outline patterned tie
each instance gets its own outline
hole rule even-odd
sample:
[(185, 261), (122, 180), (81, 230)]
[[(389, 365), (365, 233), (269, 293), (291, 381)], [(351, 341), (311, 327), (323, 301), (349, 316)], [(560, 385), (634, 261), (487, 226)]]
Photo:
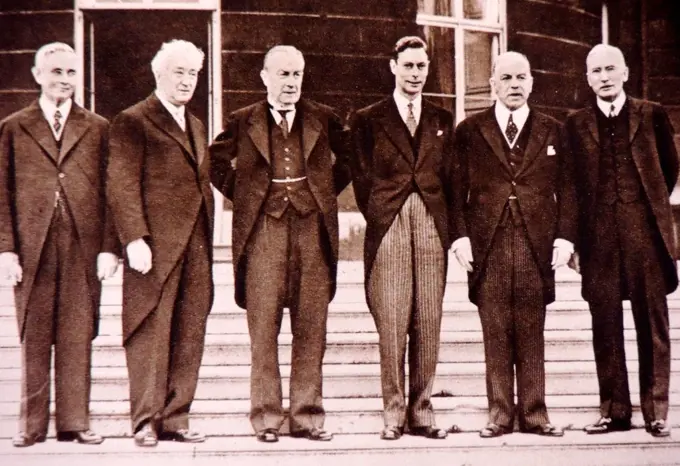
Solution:
[(281, 121), (279, 125), (282, 131), (284, 139), (285, 138), (287, 138), (289, 134), (289, 127), (288, 122), (286, 117), (287, 113), (291, 111), (292, 110), (277, 110), (277, 112), (282, 116)]
[(510, 144), (512, 144), (518, 132), (518, 129), (513, 120), (512, 114), (511, 113), (505, 130), (505, 134)]
[(610, 109), (609, 115), (608, 115), (610, 119), (615, 117), (616, 116), (615, 111), (615, 105), (613, 104), (611, 104)]
[(415, 136), (416, 131), (418, 125), (413, 112), (413, 103), (409, 102), (407, 108), (408, 106), (408, 112), (406, 121), (406, 125), (412, 137)]
[(62, 116), (61, 112), (57, 109), (54, 115), (54, 120), (53, 127), (56, 134), (58, 135), (62, 127), (62, 124), (60, 120), (61, 120)]

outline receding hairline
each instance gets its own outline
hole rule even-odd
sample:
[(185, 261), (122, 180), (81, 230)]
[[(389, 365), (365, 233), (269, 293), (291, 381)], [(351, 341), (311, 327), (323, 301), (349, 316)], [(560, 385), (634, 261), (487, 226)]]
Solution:
[(508, 51), (500, 54), (494, 59), (491, 72), (492, 76), (495, 76), (497, 68), (499, 63), (507, 58), (513, 57), (524, 61), (527, 65), (530, 75), (531, 73), (531, 65), (529, 60), (526, 55), (519, 52), (513, 51)]
[(46, 58), (51, 55), (57, 53), (68, 53), (76, 56), (75, 50), (69, 45), (65, 43), (59, 42), (54, 42), (43, 45), (36, 52), (34, 58), (34, 68), (40, 68), (43, 64)]
[(304, 57), (301, 51), (294, 46), (284, 45), (278, 45), (271, 48), (267, 51), (263, 60), (263, 70), (268, 69), (268, 64), (275, 55), (282, 54), (287, 55), (298, 56), (304, 65)]
[(602, 54), (612, 54), (623, 66), (627, 66), (624, 55), (620, 48), (607, 44), (596, 44), (589, 52), (586, 58), (586, 72), (588, 72), (589, 68), (588, 64), (594, 56)]

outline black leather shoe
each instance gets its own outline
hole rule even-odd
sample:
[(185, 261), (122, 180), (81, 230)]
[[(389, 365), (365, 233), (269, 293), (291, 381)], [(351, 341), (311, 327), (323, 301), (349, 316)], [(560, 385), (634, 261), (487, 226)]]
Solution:
[(188, 429), (182, 429), (175, 431), (164, 431), (158, 434), (158, 440), (163, 441), (172, 441), (188, 443), (200, 443), (205, 442), (206, 438), (205, 435), (199, 432), (191, 431)]
[(268, 428), (263, 430), (256, 433), (256, 437), (258, 441), (265, 443), (275, 443), (279, 441), (279, 431), (273, 428)]
[(41, 443), (45, 442), (46, 438), (46, 434), (28, 434), (24, 432), (19, 432), (12, 440), (12, 445), (19, 448), (32, 446), (36, 443)]
[(380, 432), (380, 438), (383, 440), (391, 441), (400, 439), (403, 434), (403, 430), (401, 427), (393, 426), (387, 426)]
[(329, 441), (333, 439), (333, 434), (321, 429), (315, 428), (314, 429), (291, 432), (291, 437), (298, 438), (305, 438), (309, 440), (316, 441)]
[(631, 423), (630, 419), (616, 419), (601, 417), (597, 422), (585, 426), (584, 431), (588, 434), (603, 434), (620, 431), (629, 431), (631, 428)]
[(481, 429), (479, 434), (481, 438), (491, 438), (498, 437), (511, 432), (511, 429), (499, 425), (494, 423), (489, 423), (482, 429)]
[(90, 430), (85, 430), (83, 431), (62, 431), (57, 433), (57, 441), (62, 442), (71, 442), (76, 441), (81, 444), (94, 445), (100, 444), (105, 440), (102, 436)]
[(669, 437), (671, 434), (671, 429), (665, 420), (656, 420), (651, 422), (645, 423), (645, 430), (649, 433), (654, 437), (660, 437), (658, 438)]
[(553, 425), (549, 423), (546, 423), (527, 430), (524, 432), (543, 436), (556, 437), (560, 437), (564, 436), (564, 430)]
[(445, 439), (448, 435), (446, 431), (435, 426), (419, 426), (417, 427), (411, 427), (409, 430), (409, 434), (415, 436), (419, 436), (431, 439)]
[(158, 443), (158, 435), (153, 425), (149, 422), (144, 425), (141, 429), (134, 434), (134, 440), (136, 445), (142, 447), (155, 447)]

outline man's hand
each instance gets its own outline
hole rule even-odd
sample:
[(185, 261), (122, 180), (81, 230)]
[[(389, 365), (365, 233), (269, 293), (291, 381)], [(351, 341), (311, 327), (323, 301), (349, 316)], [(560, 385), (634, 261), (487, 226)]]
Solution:
[(103, 252), (98, 254), (97, 261), (97, 274), (99, 281), (104, 280), (112, 277), (115, 273), (118, 267), (119, 261), (118, 257), (114, 253)]
[(126, 248), (128, 261), (131, 268), (143, 274), (149, 273), (152, 267), (152, 253), (147, 243), (142, 237), (129, 243)]
[(574, 247), (572, 242), (560, 238), (556, 238), (553, 245), (553, 252), (551, 264), (553, 270), (563, 266), (567, 265), (571, 257), (574, 252)]
[(4, 252), (0, 254), (0, 278), (6, 279), (12, 286), (15, 286), (22, 281), (22, 269), (17, 255), (13, 252)]
[(455, 241), (452, 247), (455, 255), (458, 262), (463, 268), (469, 272), (472, 272), (473, 268), (472, 264), (473, 260), (473, 256), (470, 241), (468, 237), (462, 237)]

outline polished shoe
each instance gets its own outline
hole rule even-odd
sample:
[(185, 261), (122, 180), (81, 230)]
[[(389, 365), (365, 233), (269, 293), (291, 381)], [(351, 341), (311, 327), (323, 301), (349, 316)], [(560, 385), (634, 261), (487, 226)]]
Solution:
[(164, 431), (158, 434), (158, 440), (163, 441), (172, 441), (188, 443), (200, 443), (205, 442), (206, 438), (205, 435), (199, 432), (191, 431), (188, 429), (180, 429), (176, 431)]
[(485, 427), (480, 430), (479, 434), (481, 438), (491, 438), (498, 437), (511, 432), (511, 429), (499, 425), (494, 423), (488, 423)]
[(102, 436), (90, 430), (86, 430), (82, 431), (61, 431), (57, 433), (57, 441), (62, 442), (71, 442), (76, 441), (81, 444), (92, 445), (97, 445), (103, 443), (104, 439)]
[(279, 441), (279, 431), (273, 428), (268, 428), (263, 430), (256, 433), (256, 437), (258, 441), (265, 443), (275, 443)]
[(671, 434), (671, 429), (665, 420), (656, 420), (654, 421), (645, 423), (645, 430), (649, 433), (654, 437), (660, 437), (658, 438), (669, 437)]
[(333, 434), (321, 429), (316, 428), (309, 430), (303, 430), (291, 432), (291, 437), (298, 438), (305, 438), (309, 440), (316, 441), (329, 441), (333, 439)]
[(393, 426), (387, 426), (380, 432), (380, 439), (389, 441), (396, 440), (401, 438), (403, 434), (403, 430), (401, 427)]
[(447, 428), (447, 432), (453, 434), (461, 433), (464, 431), (458, 425), (454, 424), (448, 429)]
[(545, 423), (524, 431), (526, 433), (534, 434), (543, 436), (556, 437), (560, 437), (564, 436), (564, 430), (549, 423)]
[(448, 435), (446, 430), (439, 428), (435, 426), (420, 426), (416, 427), (411, 427), (409, 430), (409, 435), (415, 436), (419, 436), (431, 439), (445, 439)]
[(584, 431), (588, 434), (603, 434), (620, 431), (627, 431), (631, 430), (631, 423), (630, 419), (616, 419), (601, 417), (598, 421), (593, 424), (587, 425), (584, 427)]
[(134, 434), (134, 440), (136, 445), (142, 447), (155, 447), (158, 443), (158, 435), (155, 429), (151, 423), (146, 423), (141, 429)]
[(46, 438), (46, 434), (28, 434), (24, 432), (19, 432), (12, 440), (12, 445), (19, 448), (32, 446), (36, 443), (41, 443), (45, 442)]

